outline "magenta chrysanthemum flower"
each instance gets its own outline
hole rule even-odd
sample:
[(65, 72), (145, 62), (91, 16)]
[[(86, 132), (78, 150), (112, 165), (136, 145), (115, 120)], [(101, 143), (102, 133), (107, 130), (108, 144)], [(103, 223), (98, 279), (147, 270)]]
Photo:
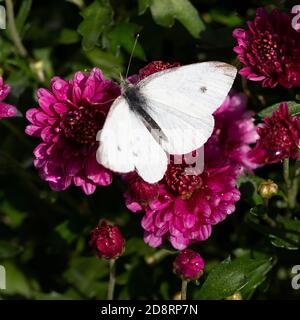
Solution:
[(268, 117), (264, 119), (264, 124), (258, 127), (257, 130), (259, 137), (256, 145), (253, 150), (249, 152), (249, 157), (259, 164), (276, 163), (282, 160), (282, 159), (290, 157), (296, 160), (298, 157), (298, 150), (300, 143), (300, 117), (296, 116), (292, 117), (289, 113), (287, 103), (281, 103), (278, 110), (273, 112), (272, 117)]
[(108, 259), (115, 259), (119, 257), (123, 252), (125, 248), (125, 241), (117, 225), (109, 225), (104, 219), (91, 231), (91, 238), (90, 245), (96, 250), (98, 257)]
[(154, 73), (158, 72), (171, 68), (180, 66), (180, 64), (176, 62), (174, 63), (169, 63), (161, 61), (153, 61), (140, 70), (138, 76), (139, 80), (141, 80)]
[(18, 112), (15, 106), (5, 103), (3, 101), (7, 96), (10, 90), (10, 88), (9, 84), (4, 84), (3, 79), (0, 75), (0, 119), (3, 118), (16, 116)]
[(216, 147), (220, 147), (220, 151), (224, 156), (226, 158), (241, 165), (248, 170), (253, 170), (258, 166), (249, 158), (248, 154), (251, 149), (250, 144), (255, 143), (258, 137), (254, 123), (253, 113), (246, 110), (247, 106), (247, 97), (242, 93), (230, 93), (221, 106), (214, 114), (215, 122), (215, 127), (213, 135), (210, 139), (212, 144)]
[(239, 200), (240, 194), (236, 187), (236, 180), (241, 172), (241, 167), (225, 160), (220, 160), (220, 154), (214, 154), (214, 148), (209, 148), (209, 142), (205, 150), (205, 168), (203, 173), (199, 176), (187, 175), (185, 169), (186, 165), (170, 164), (164, 178), (159, 184), (159, 195), (153, 200), (148, 200), (147, 204), (136, 201), (129, 192), (125, 194), (127, 206), (130, 210), (135, 211), (144, 210), (145, 214), (142, 220), (142, 226), (145, 230), (144, 241), (153, 247), (159, 247), (165, 239), (169, 239), (174, 248), (181, 250), (186, 248), (190, 244), (194, 242), (206, 240), (211, 235), (211, 226), (218, 223), (226, 218), (226, 216), (235, 210), (235, 202)]
[(180, 277), (187, 280), (195, 280), (199, 278), (203, 273), (204, 268), (205, 264), (200, 254), (192, 250), (188, 249), (181, 251), (177, 256), (174, 262), (174, 272)]
[(300, 86), (300, 62), (299, 58), (300, 52), (300, 33), (292, 28), (292, 23), (293, 14), (282, 12), (276, 9), (269, 13), (261, 7), (257, 11), (254, 21), (248, 21), (248, 30), (240, 29), (235, 29), (233, 35), (239, 43), (233, 50), (238, 54), (240, 62), (246, 67), (240, 70), (240, 74), (251, 80), (258, 81), (262, 81), (264, 87), (274, 87), (279, 84), (287, 88), (295, 86)]
[(112, 173), (96, 162), (96, 151), (98, 147), (96, 139), (97, 132), (101, 129), (113, 100), (121, 93), (117, 84), (105, 78), (99, 69), (95, 68), (89, 73), (77, 72), (72, 80), (67, 81), (55, 76), (51, 81), (51, 90), (39, 89), (37, 93), (39, 107), (27, 110), (27, 119), (32, 123), (26, 127), (26, 134), (41, 138), (42, 142), (34, 150), (35, 159), (34, 163), (42, 178), (49, 182), (50, 187), (55, 191), (65, 190), (72, 184), (81, 187), (86, 194), (92, 194), (98, 186), (104, 186), (110, 184), (112, 179)]

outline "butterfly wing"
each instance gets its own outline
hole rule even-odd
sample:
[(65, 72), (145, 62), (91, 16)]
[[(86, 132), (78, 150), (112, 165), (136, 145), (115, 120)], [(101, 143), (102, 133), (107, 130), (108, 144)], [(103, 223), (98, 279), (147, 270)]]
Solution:
[(209, 114), (201, 119), (196, 117), (190, 116), (183, 112), (181, 112), (169, 106), (153, 100), (147, 100), (147, 112), (158, 125), (161, 129), (161, 132), (156, 133), (155, 130), (151, 130), (153, 136), (159, 136), (159, 143), (165, 151), (171, 154), (186, 154), (201, 147), (211, 135), (214, 127), (214, 120), (213, 115)]
[(121, 95), (112, 105), (102, 130), (98, 134), (97, 139), (100, 143), (96, 155), (97, 161), (110, 170), (121, 173), (127, 173), (131, 171), (136, 170), (141, 177), (146, 181), (150, 183), (156, 182), (162, 179), (167, 167), (168, 159), (166, 154), (160, 145), (158, 144), (142, 122), (130, 109), (125, 99)]
[(197, 63), (169, 69), (159, 72), (153, 74), (141, 81), (137, 85), (141, 92), (145, 97), (168, 106), (186, 114), (198, 118), (203, 118), (208, 114), (212, 114), (222, 103), (231, 88), (237, 72), (236, 68), (226, 63), (224, 62), (209, 62)]
[(175, 154), (182, 154), (190, 152), (202, 146), (212, 134), (214, 123), (213, 112), (221, 105), (228, 93), (232, 85), (236, 75), (236, 68), (223, 62), (203, 62), (166, 70), (153, 74), (138, 83), (138, 87), (141, 93), (149, 104), (146, 110), (149, 114), (158, 124), (167, 138), (167, 140), (162, 139), (161, 144), (168, 153)]

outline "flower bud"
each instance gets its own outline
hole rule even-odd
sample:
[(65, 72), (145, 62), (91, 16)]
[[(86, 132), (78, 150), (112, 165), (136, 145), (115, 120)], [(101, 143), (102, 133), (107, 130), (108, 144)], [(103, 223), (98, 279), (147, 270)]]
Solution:
[(158, 197), (159, 193), (159, 187), (157, 183), (151, 184), (148, 183), (143, 180), (140, 177), (136, 176), (132, 178), (131, 178), (129, 182), (129, 191), (133, 198), (137, 201), (141, 203), (147, 203), (153, 200)]
[(232, 295), (227, 297), (226, 300), (242, 300), (242, 296), (240, 292), (237, 292)]
[(174, 271), (177, 275), (186, 280), (195, 280), (199, 278), (203, 273), (204, 265), (205, 265), (204, 261), (200, 255), (196, 252), (192, 250), (188, 249), (181, 251), (177, 256), (174, 262)]
[(262, 198), (267, 199), (268, 199), (277, 194), (278, 190), (278, 185), (271, 180), (269, 179), (264, 181), (259, 185), (258, 190), (258, 192)]
[(115, 259), (119, 257), (123, 253), (125, 245), (125, 241), (118, 227), (114, 225), (110, 225), (104, 220), (102, 220), (99, 225), (94, 228), (91, 233), (91, 239), (90, 244), (97, 252), (98, 257), (108, 259)]

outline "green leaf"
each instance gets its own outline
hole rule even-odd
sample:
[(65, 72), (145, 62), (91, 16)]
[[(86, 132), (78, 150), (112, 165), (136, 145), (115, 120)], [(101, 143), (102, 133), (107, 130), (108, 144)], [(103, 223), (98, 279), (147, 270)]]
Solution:
[(0, 204), (0, 212), (3, 212), (6, 216), (6, 223), (12, 228), (16, 228), (20, 226), (24, 220), (26, 218), (27, 214), (26, 212), (20, 211), (11, 205), (8, 201), (4, 201), (4, 202)]
[(271, 235), (270, 234), (271, 242), (272, 244), (277, 247), (284, 248), (290, 250), (295, 250), (299, 249), (300, 245), (300, 222), (299, 220), (295, 220), (278, 215), (276, 220), (281, 224), (284, 229), (284, 234), (287, 239), (292, 241), (293, 242), (287, 241), (277, 236)]
[(227, 259), (212, 269), (202, 287), (196, 294), (195, 299), (212, 300), (220, 300), (232, 295), (237, 292), (242, 290), (245, 286), (249, 286), (247, 290), (254, 289), (259, 285), (255, 278), (261, 266), (267, 263), (271, 263), (271, 259), (252, 259), (247, 257), (243, 257), (233, 260)]
[(77, 291), (71, 288), (66, 291), (67, 292), (61, 293), (59, 293), (55, 291), (51, 291), (50, 293), (46, 293), (40, 292), (35, 293), (34, 298), (38, 300), (80, 300), (81, 298), (81, 297)]
[(254, 205), (259, 205), (263, 203), (263, 199), (262, 198), (257, 192), (258, 188), (260, 184), (263, 180), (261, 177), (255, 175), (249, 174), (245, 174), (238, 178), (237, 184), (242, 194), (242, 198), (247, 201)]
[(250, 209), (250, 214), (253, 214), (251, 215), (262, 217), (266, 215), (267, 213), (267, 208), (266, 210), (265, 206), (261, 205), (258, 205)]
[(21, 248), (17, 246), (10, 243), (4, 241), (0, 241), (0, 260), (11, 258), (17, 255), (21, 252)]
[(145, 13), (148, 8), (151, 4), (151, 0), (139, 0), (138, 3), (138, 9), (139, 15), (141, 15)]
[(85, 52), (86, 57), (90, 60), (93, 65), (94, 66), (98, 67), (104, 72), (106, 76), (115, 78), (119, 78), (120, 74), (124, 73), (123, 72), (123, 60), (121, 56), (116, 56), (111, 53), (107, 52), (105, 52), (97, 48), (94, 49), (89, 51)]
[[(258, 113), (258, 116), (261, 118), (269, 117), (272, 116), (273, 111), (274, 111), (278, 110), (280, 103), (276, 103), (276, 104), (270, 106), (264, 109)], [(300, 114), (300, 104), (296, 102), (292, 101), (287, 101), (289, 112), (292, 116)]]
[[(108, 262), (104, 260), (98, 259), (95, 257), (77, 257), (72, 260), (69, 268), (64, 275), (65, 279), (76, 288), (77, 288), (84, 297), (89, 298), (97, 297), (101, 298), (105, 298), (106, 288), (107, 290), (106, 278), (104, 283), (99, 280), (108, 275), (109, 269)], [(99, 297), (99, 294), (103, 294), (104, 295)]]
[(300, 220), (296, 220), (288, 218), (282, 216), (278, 216), (277, 218), (278, 222), (282, 223), (285, 229), (293, 231), (298, 232), (300, 236)]
[(60, 44), (70, 44), (77, 43), (80, 39), (78, 33), (74, 30), (66, 28), (64, 28), (61, 32), (58, 40)]
[(269, 237), (272, 244), (273, 245), (276, 247), (289, 250), (298, 250), (299, 246), (292, 243), (274, 235), (270, 234)]
[(246, 214), (246, 222), (254, 229), (269, 238), (271, 242), (274, 246), (290, 250), (295, 250), (300, 248), (300, 239), (299, 226), (299, 220), (290, 220), (286, 218), (280, 217), (282, 216), (277, 216), (276, 220), (279, 225), (275, 226), (271, 226), (266, 224), (262, 216), (256, 216), (252, 214)]
[(31, 9), (32, 4), (32, 0), (23, 0), (21, 3), (20, 8), (16, 17), (16, 26), (19, 33), (22, 33), (24, 26)]
[(205, 26), (196, 9), (188, 0), (139, 0), (139, 14), (143, 14), (149, 6), (154, 20), (158, 24), (164, 27), (171, 27), (175, 24), (175, 19), (179, 21), (190, 33), (193, 37), (198, 38), (201, 32), (205, 30)]
[(79, 26), (78, 29), (79, 34), (83, 37), (82, 41), (82, 45), (84, 50), (89, 50), (95, 47), (97, 44), (100, 36), (106, 27), (112, 23), (113, 17), (113, 12), (108, 0), (95, 0), (92, 4), (85, 8), (81, 13), (83, 20)]
[(257, 288), (264, 282), (265, 282), (267, 274), (272, 268), (274, 264), (272, 259), (265, 259), (265, 263), (263, 263), (250, 273), (248, 282), (240, 291), (241, 294), (243, 299), (246, 300), (250, 299)]
[(69, 244), (70, 244), (75, 240), (77, 239), (78, 235), (71, 231), (69, 224), (69, 220), (67, 220), (57, 226), (55, 229), (56, 232)]
[[(111, 49), (114, 54), (119, 54), (119, 48), (122, 47), (130, 54), (131, 54), (134, 45), (136, 34), (142, 29), (139, 25), (131, 23), (125, 22), (116, 25), (108, 35), (108, 37)], [(143, 49), (139, 43), (137, 43), (136, 47), (132, 55), (142, 60), (147, 60)]]
[(6, 290), (3, 290), (3, 294), (8, 295), (21, 295), (30, 298), (31, 294), (31, 289), (30, 282), (28, 279), (16, 265), (10, 262), (6, 262), (2, 264), (5, 268), (6, 274)]
[(211, 19), (214, 21), (227, 26), (229, 27), (233, 27), (238, 26), (242, 24), (242, 19), (234, 12), (229, 12), (226, 10), (222, 10), (218, 8), (219, 9), (212, 9), (210, 12)]

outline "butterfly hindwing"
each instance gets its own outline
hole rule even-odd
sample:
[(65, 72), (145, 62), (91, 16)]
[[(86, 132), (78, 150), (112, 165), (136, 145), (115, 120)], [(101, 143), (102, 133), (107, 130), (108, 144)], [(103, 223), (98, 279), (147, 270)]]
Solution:
[(121, 173), (127, 173), (136, 170), (145, 181), (152, 183), (162, 179), (167, 167), (168, 160), (166, 154), (162, 148), (157, 142), (145, 126), (140, 118), (135, 115), (130, 109), (128, 104), (125, 99), (121, 96), (113, 103), (103, 128), (98, 135), (99, 147), (97, 153), (97, 161), (110, 170)]

